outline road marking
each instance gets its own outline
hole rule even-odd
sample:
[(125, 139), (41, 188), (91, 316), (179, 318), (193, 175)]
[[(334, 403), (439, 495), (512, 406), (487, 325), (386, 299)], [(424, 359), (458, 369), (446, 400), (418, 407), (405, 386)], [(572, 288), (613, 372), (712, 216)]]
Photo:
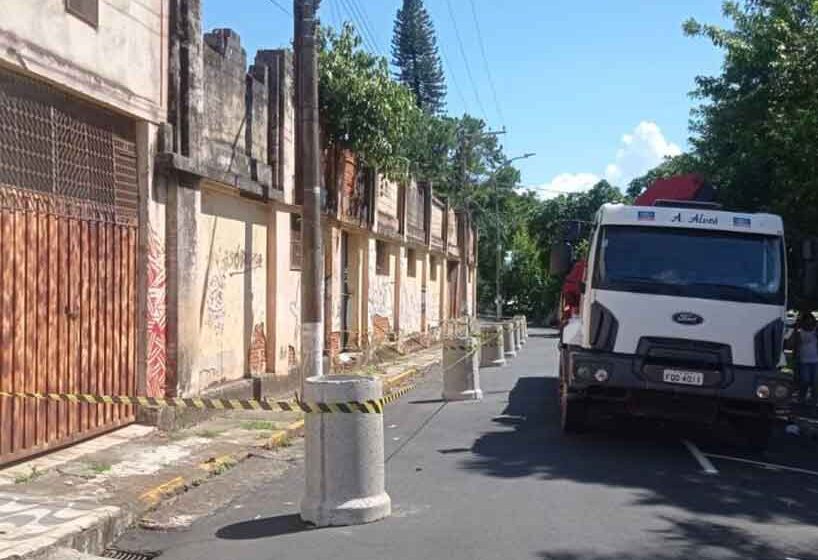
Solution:
[(814, 476), (818, 476), (818, 471), (810, 470), (764, 462), (717, 454), (707, 453), (705, 456), (720, 459), (727, 460), (749, 464), (775, 470), (781, 470), (799, 473), (802, 474), (809, 474)]
[(698, 447), (688, 440), (682, 440), (682, 442), (698, 462), (706, 474), (715, 475), (719, 472), (708, 458), (700, 451)]

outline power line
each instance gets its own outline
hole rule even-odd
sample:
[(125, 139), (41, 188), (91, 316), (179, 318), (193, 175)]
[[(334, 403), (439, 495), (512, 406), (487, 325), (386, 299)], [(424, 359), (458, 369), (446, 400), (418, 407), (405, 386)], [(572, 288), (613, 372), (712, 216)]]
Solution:
[(495, 108), (503, 126), (505, 129), (505, 120), (498, 98), (497, 92), (486, 53), (482, 32), (480, 27), (474, 0), (470, 0), (473, 19), (477, 33), (481, 53), (484, 66), (492, 93)]
[(271, 3), (284, 13), (292, 17), (292, 13), (286, 8), (277, 0), (269, 0), (270, 4)]
[(469, 111), (468, 104), (464, 95), (458, 83), (452, 67), (442, 45), (441, 44), (440, 53), (443, 59), (444, 63), (448, 70), (451, 80), (460, 99), (464, 110), (467, 114)]
[[(373, 30), (373, 26), (371, 26), (371, 21), (368, 16), (368, 14), (364, 6), (359, 3), (359, 0), (350, 0), (353, 7), (358, 11), (361, 21), (370, 37), (378, 48), (381, 44), (378, 35)], [(376, 50), (380, 53), (380, 48)]]
[(333, 18), (334, 23), (336, 27), (340, 29), (343, 24), (343, 22), (339, 9), (337, 5), (337, 0), (329, 0), (329, 5), (332, 12)]
[(351, 0), (342, 0), (344, 8), (350, 18), (356, 26), (366, 49), (373, 53), (377, 53), (378, 51), (377, 47), (374, 42), (368, 34), (366, 29), (360, 20), (356, 12), (351, 4)]
[(464, 62), (468, 78), (477, 102), (479, 108), (485, 120), (487, 120), (487, 115), (483, 105), (471, 71), (463, 44), (456, 21), (453, 9), (451, 4), (451, 0), (446, 0), (448, 10), (454, 29), (460, 52)]

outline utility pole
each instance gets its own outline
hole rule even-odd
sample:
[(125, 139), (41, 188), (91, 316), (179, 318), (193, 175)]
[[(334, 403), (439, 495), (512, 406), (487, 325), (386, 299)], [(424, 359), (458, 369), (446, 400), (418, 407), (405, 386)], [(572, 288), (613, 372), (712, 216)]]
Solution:
[(495, 235), (496, 246), (495, 289), (495, 316), (497, 322), (502, 320), (503, 307), (502, 303), (501, 290), (502, 249), (499, 204), (499, 192), (497, 178), (497, 173), (511, 164), (516, 161), (533, 157), (536, 153), (528, 153), (506, 160), (500, 168), (493, 173), (494, 191), (494, 198), (495, 224), (496, 228)]
[(294, 28), (295, 44), (297, 107), (296, 141), (298, 149), (296, 167), (300, 172), (301, 184), (295, 186), (302, 189), (302, 250), (303, 256), (301, 278), (301, 360), (302, 386), (305, 379), (323, 375), (324, 329), (324, 266), (321, 224), (321, 199), (318, 96), (317, 40), (316, 34), (317, 14), (320, 0), (294, 0), (295, 30)]
[[(462, 201), (465, 212), (465, 216), (468, 220), (466, 224), (462, 229), (464, 240), (468, 240), (469, 229), (471, 226), (471, 214), (469, 206), (470, 198), (468, 172), (468, 159), (471, 148), (471, 140), (475, 138), (484, 138), (506, 134), (505, 127), (501, 130), (480, 132), (469, 134), (464, 130), (459, 139), (461, 157), (461, 169), (463, 197)], [(467, 287), (468, 276), (467, 257), (468, 244), (464, 244), (464, 253), (461, 257), (460, 274), (460, 282), (462, 286), (462, 293), (460, 298), (461, 304), (461, 315), (466, 315), (467, 305), (468, 300)]]

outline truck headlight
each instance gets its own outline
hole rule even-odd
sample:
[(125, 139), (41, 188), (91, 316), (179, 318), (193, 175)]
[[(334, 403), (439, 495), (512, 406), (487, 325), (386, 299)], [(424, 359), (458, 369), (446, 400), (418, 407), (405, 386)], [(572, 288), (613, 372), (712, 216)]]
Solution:
[(607, 370), (603, 368), (598, 368), (594, 374), (594, 378), (597, 382), (601, 383), (605, 383), (609, 378), (609, 374)]
[(782, 400), (787, 399), (790, 394), (790, 390), (788, 386), (783, 384), (779, 384), (775, 386), (774, 393), (775, 399)]
[(768, 399), (770, 396), (770, 389), (768, 385), (761, 384), (757, 387), (756, 391), (756, 395), (761, 399)]
[(576, 373), (577, 378), (584, 380), (589, 380), (591, 376), (591, 368), (586, 365), (582, 365), (577, 368)]

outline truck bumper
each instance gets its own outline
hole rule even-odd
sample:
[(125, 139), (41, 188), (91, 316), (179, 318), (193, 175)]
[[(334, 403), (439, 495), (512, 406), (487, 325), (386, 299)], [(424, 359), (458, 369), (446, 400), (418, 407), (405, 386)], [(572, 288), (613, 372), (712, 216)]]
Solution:
[[(690, 371), (697, 369), (685, 365), (664, 365), (646, 364), (643, 357), (585, 350), (567, 347), (563, 351), (563, 371), (569, 393), (574, 396), (621, 406), (629, 413), (661, 417), (680, 416), (697, 418), (720, 413), (751, 416), (768, 413), (789, 403), (791, 395), (791, 379), (776, 370), (725, 365), (709, 370), (702, 370), (704, 381), (702, 387), (663, 382), (663, 369), (668, 368)], [(607, 372), (607, 379), (600, 381), (597, 375), (600, 370)], [(759, 396), (760, 387), (762, 394), (769, 394), (765, 399)]]

